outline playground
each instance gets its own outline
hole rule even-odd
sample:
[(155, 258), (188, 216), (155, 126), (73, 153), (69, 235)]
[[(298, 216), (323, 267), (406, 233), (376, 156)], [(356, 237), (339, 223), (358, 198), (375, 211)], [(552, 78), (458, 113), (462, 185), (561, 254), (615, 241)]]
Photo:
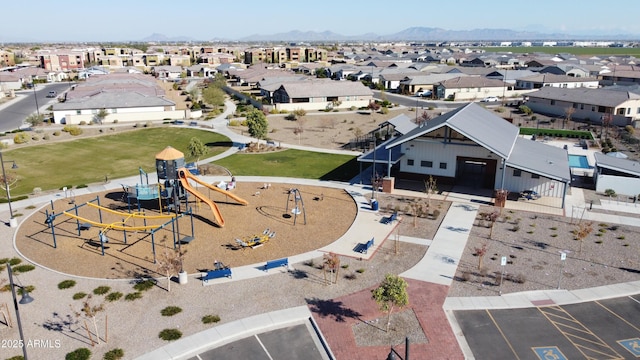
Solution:
[[(179, 245), (181, 250), (186, 252), (183, 259), (183, 267), (190, 275), (212, 269), (216, 260), (232, 267), (264, 262), (310, 251), (332, 243), (348, 230), (356, 216), (356, 204), (344, 190), (311, 186), (295, 186), (304, 202), (304, 213), (294, 214), (295, 199), (290, 196), (291, 184), (271, 184), (266, 190), (263, 183), (239, 183), (231, 192), (236, 196), (247, 201), (248, 205), (243, 205), (219, 192), (200, 186), (196, 190), (215, 202), (224, 221), (224, 227), (216, 223), (212, 209), (194, 196), (189, 197), (188, 207), (192, 213), (186, 212), (183, 201), (177, 227), (174, 219), (160, 217), (158, 200), (140, 201), (143, 215), (123, 218), (122, 213), (138, 213), (137, 204), (128, 204), (123, 190), (75, 197), (72, 204), (69, 199), (62, 198), (48, 205), (24, 220), (16, 239), (17, 247), (24, 256), (44, 266), (69, 274), (100, 278), (131, 278), (139, 276), (161, 276), (154, 261), (153, 247), (158, 261), (167, 250), (173, 249), (175, 232), (179, 230), (181, 236), (175, 236), (176, 241), (191, 237), (190, 241)], [(235, 240), (262, 233), (266, 228), (276, 234), (259, 247), (242, 249)], [(54, 220), (55, 245), (51, 229), (46, 220), (54, 212), (59, 215)], [(95, 205), (99, 201), (101, 210)], [(169, 215), (165, 209), (162, 215)]]

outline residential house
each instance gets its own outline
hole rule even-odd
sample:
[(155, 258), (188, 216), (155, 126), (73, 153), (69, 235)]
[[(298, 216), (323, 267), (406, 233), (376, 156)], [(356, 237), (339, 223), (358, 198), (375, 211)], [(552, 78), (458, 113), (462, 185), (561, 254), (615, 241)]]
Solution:
[(564, 117), (568, 108), (574, 108), (572, 118), (598, 124), (606, 122), (619, 126), (624, 126), (636, 123), (640, 118), (640, 95), (629, 91), (623, 91), (623, 86), (616, 90), (608, 89), (573, 88), (544, 87), (536, 91), (527, 94), (528, 100), (526, 105), (535, 112), (553, 116)]
[(152, 72), (157, 78), (162, 79), (171, 80), (175, 80), (180, 78), (183, 70), (181, 66), (159, 66), (152, 68)]
[(637, 197), (640, 193), (640, 162), (610, 156), (600, 153), (594, 153), (595, 163), (594, 179), (596, 187), (596, 192), (604, 194), (606, 190), (610, 189), (614, 190), (616, 194), (621, 194), (630, 196), (637, 200)]
[(316, 80), (307, 81), (284, 83), (273, 93), (273, 102), (277, 110), (282, 110), (293, 111), (297, 109), (312, 110), (322, 110), (334, 108), (348, 108), (353, 107), (358, 108), (367, 106), (373, 99), (373, 91), (359, 82), (349, 82), (335, 81), (327, 79), (314, 79)]
[(13, 52), (4, 50), (0, 50), (0, 68), (3, 67), (14, 66), (16, 65), (15, 60), (15, 55)]
[(442, 81), (435, 85), (435, 97), (441, 99), (450, 99), (458, 101), (472, 100), (480, 100), (489, 96), (500, 97), (504, 96), (508, 97), (514, 94), (512, 86), (500, 80), (489, 79), (484, 77), (466, 76), (458, 77)]
[(169, 62), (170, 66), (176, 66), (187, 67), (191, 65), (191, 57), (188, 55), (171, 55), (169, 58)]
[(543, 74), (537, 74), (532, 76), (522, 77), (516, 80), (516, 89), (527, 89), (525, 90), (538, 89), (544, 87), (573, 88), (599, 88), (599, 82), (597, 78), (585, 77), (576, 77), (565, 75)]
[(443, 74), (429, 74), (408, 76), (400, 82), (399, 88), (399, 92), (406, 95), (416, 94), (419, 91), (424, 91), (431, 90), (434, 95), (435, 93), (434, 86), (439, 83), (454, 78), (467, 76), (466, 74), (454, 73), (445, 73)]
[(604, 72), (598, 75), (598, 79), (600, 79), (600, 84), (605, 86), (610, 85), (631, 85), (640, 84), (640, 67), (634, 67), (634, 70), (621, 70), (615, 69), (612, 71), (605, 73)]
[[(402, 155), (397, 165), (387, 164), (387, 175), (400, 179), (412, 179), (422, 181), (431, 176), (437, 177), (439, 183), (446, 183), (478, 189), (477, 191), (501, 189), (516, 193), (526, 190), (534, 191), (543, 196), (562, 199), (562, 207), (564, 207), (564, 198), (571, 180), (567, 151), (561, 148), (530, 140), (519, 136), (519, 128), (501, 118), (493, 112), (473, 103), (469, 103), (426, 122), (383, 146), (388, 152), (400, 146)], [(387, 156), (380, 155), (381, 163), (386, 163)]]

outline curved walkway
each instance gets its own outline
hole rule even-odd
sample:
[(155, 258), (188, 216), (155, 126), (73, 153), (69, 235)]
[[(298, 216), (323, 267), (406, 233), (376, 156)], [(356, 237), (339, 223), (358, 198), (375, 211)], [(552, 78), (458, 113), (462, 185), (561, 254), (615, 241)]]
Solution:
[[(427, 290), (430, 285), (441, 292), (442, 286), (449, 286), (453, 280), (456, 270), (478, 210), (478, 205), (461, 197), (454, 202), (433, 239), (420, 239), (400, 238), (404, 241), (431, 243), (422, 261), (400, 275), (406, 278), (424, 283)], [(552, 300), (557, 305), (634, 294), (640, 292), (639, 282), (572, 291), (559, 290), (509, 294), (498, 297), (442, 298), (442, 304), (425, 303), (424, 306), (447, 312), (450, 322), (437, 322), (427, 313), (416, 313), (417, 317), (424, 316), (420, 321), (428, 326), (442, 329), (451, 327), (457, 336), (458, 343), (453, 342), (442, 345), (459, 347), (447, 350), (454, 354), (461, 349), (468, 358), (473, 357), (451, 313), (455, 310), (468, 309), (509, 308), (530, 307), (540, 300)], [(343, 188), (351, 194), (358, 205), (358, 213), (352, 226), (344, 236), (324, 248), (290, 258), (291, 263), (304, 261), (330, 251), (346, 256), (370, 257), (394, 228), (382, 223), (382, 216), (371, 208), (364, 195), (369, 189), (360, 185), (302, 179), (251, 177), (238, 177), (239, 181), (277, 182), (326, 186)], [(225, 338), (242, 336), (279, 326), (295, 323), (310, 317), (309, 310), (295, 308), (219, 326), (202, 333), (196, 334), (151, 352), (140, 359), (178, 359), (185, 358), (194, 351), (217, 346), (224, 342)], [(234, 111), (233, 103), (229, 103), (226, 112), (212, 121), (198, 123), (203, 127), (209, 126), (211, 130), (226, 135), (236, 144), (256, 140), (236, 133), (226, 128), (226, 115)], [(75, 190), (76, 195), (104, 191), (121, 187), (121, 184), (134, 185), (139, 178), (135, 176)], [(65, 195), (61, 192), (11, 203), (15, 209), (41, 205)], [(234, 268), (234, 281), (267, 274), (253, 266)], [(354, 246), (371, 238), (380, 239), (367, 254), (354, 254)], [(640, 219), (635, 217), (610, 216), (606, 221), (640, 226)], [(200, 161), (209, 162), (231, 154), (238, 150), (236, 145), (221, 155)], [(427, 358), (434, 354), (412, 349), (412, 357)], [(7, 227), (0, 230), (4, 238), (16, 232)], [(3, 218), (8, 216), (8, 204), (0, 204)], [(203, 177), (205, 181), (217, 181), (218, 177)], [(346, 349), (354, 354), (363, 349)], [(303, 149), (317, 151), (318, 149), (299, 147)], [(335, 358), (329, 350), (328, 358)], [(338, 345), (329, 340), (329, 346)], [(576, 198), (575, 204), (583, 206)], [(598, 217), (602, 221), (602, 213)]]

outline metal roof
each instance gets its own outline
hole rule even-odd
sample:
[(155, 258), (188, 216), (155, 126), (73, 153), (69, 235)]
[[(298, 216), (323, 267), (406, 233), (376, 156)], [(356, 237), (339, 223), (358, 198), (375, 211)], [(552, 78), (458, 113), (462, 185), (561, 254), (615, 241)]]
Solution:
[(418, 126), (417, 124), (413, 122), (411, 118), (404, 114), (401, 114), (397, 116), (380, 124), (378, 127), (381, 128), (389, 124), (393, 126), (395, 131), (401, 134), (405, 134), (412, 130)]
[[(390, 160), (392, 165), (398, 162), (404, 154), (401, 151), (402, 147), (396, 147), (389, 149), (385, 146), (394, 139), (390, 139), (376, 147), (374, 152), (373, 150), (366, 153), (357, 158), (357, 161), (361, 162), (372, 163), (374, 162), (374, 156), (375, 158), (375, 163), (379, 163), (386, 164)], [(389, 154), (391, 154), (391, 159), (389, 159)]]
[(596, 163), (596, 167), (605, 168), (612, 170), (634, 175), (635, 176), (640, 176), (640, 163), (638, 162), (626, 159), (607, 156), (602, 153), (594, 153)]
[(518, 137), (510, 157), (506, 161), (507, 166), (543, 176), (548, 178), (565, 182), (569, 182), (571, 178), (570, 175), (570, 169), (568, 161), (568, 151), (561, 148), (548, 145), (527, 139)]
[(519, 129), (515, 126), (493, 113), (474, 103), (470, 103), (466, 105), (437, 117), (418, 127), (389, 143), (386, 148), (391, 148), (418, 137), (433, 131), (443, 126), (447, 126), (463, 135), (478, 144), (505, 159), (509, 157), (513, 148), (516, 139), (519, 133)]
[(593, 105), (615, 107), (631, 99), (640, 99), (640, 95), (630, 92), (601, 89), (577, 88), (571, 88), (544, 87), (534, 92), (527, 93), (527, 97), (544, 99)]

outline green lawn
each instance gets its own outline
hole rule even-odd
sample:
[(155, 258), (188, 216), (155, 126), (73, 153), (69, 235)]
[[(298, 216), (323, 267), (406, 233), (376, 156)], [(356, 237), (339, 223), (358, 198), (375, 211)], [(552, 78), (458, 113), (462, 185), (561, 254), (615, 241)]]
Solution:
[(597, 56), (614, 55), (620, 56), (627, 55), (636, 56), (640, 55), (640, 48), (622, 48), (600, 47), (564, 47), (535, 46), (531, 47), (484, 47), (478, 48), (490, 52), (509, 52), (521, 54), (522, 53), (541, 53), (552, 54), (567, 53), (575, 55), (599, 55)]
[[(231, 146), (230, 139), (220, 134), (193, 129), (180, 129), (168, 127), (157, 127), (92, 138), (33, 146), (3, 151), (6, 173), (16, 174), (19, 180), (11, 191), (12, 197), (32, 193), (34, 188), (38, 187), (44, 190), (58, 189), (64, 186), (75, 186), (103, 181), (107, 175), (109, 180), (138, 174), (139, 167), (150, 173), (155, 172), (155, 155), (169, 145), (185, 153), (186, 162), (196, 160), (187, 156), (188, 143), (192, 137), (196, 137), (209, 146), (211, 151), (205, 156), (211, 156), (221, 153)], [(11, 169), (11, 163), (6, 160), (15, 160), (19, 167), (15, 170)], [(1, 197), (6, 197), (1, 192)]]
[(235, 175), (256, 176), (276, 176), (345, 181), (349, 180), (359, 173), (359, 168), (355, 157), (348, 155), (339, 155), (289, 149), (284, 151), (256, 154), (248, 154), (239, 153), (214, 162), (228, 169)]

